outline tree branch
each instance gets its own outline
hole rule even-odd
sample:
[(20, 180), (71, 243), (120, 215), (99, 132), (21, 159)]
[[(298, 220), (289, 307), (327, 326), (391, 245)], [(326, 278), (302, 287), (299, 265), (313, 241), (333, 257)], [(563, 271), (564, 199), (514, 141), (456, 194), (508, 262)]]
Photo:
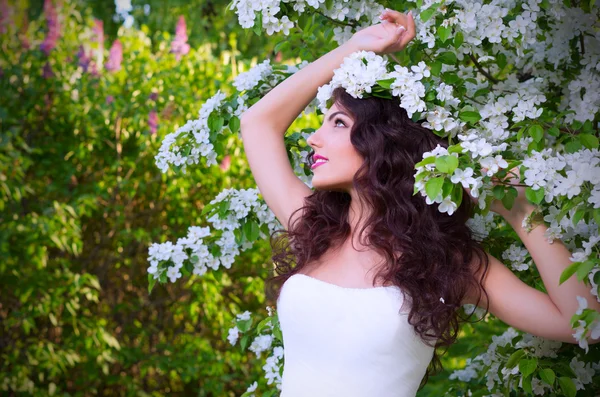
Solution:
[(495, 78), (489, 73), (483, 69), (483, 68), (476, 59), (471, 52), (470, 54), (469, 52), (469, 56), (472, 61), (473, 61), (479, 72), (485, 76), (487, 78), (494, 84), (498, 83), (500, 81)]

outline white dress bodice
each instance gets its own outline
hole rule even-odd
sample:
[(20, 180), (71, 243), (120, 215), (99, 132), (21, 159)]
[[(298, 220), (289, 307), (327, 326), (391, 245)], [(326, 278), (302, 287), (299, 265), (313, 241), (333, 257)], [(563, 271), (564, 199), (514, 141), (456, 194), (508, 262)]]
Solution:
[(322, 397), (329, 396), (360, 397), (414, 397), (433, 355), (434, 349), (421, 340), (407, 320), (408, 312), (400, 312), (403, 298), (400, 288), (396, 286), (389, 286), (369, 288), (346, 288), (302, 274), (295, 274), (284, 283), (277, 301), (277, 310), (284, 343), (284, 369), (282, 377), (281, 397)]

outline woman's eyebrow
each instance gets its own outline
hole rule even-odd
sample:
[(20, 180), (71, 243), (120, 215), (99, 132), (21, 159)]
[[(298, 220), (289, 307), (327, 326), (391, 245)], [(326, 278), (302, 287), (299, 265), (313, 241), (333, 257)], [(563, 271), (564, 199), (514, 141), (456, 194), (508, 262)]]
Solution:
[(349, 117), (348, 114), (342, 111), (337, 111), (333, 113), (328, 117), (328, 121), (331, 121), (337, 114), (341, 114), (346, 116)]

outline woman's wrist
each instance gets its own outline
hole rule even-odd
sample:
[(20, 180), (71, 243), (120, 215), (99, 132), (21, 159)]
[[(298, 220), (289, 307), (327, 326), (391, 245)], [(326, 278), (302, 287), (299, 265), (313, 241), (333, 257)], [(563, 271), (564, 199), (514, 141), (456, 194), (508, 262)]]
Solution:
[(347, 56), (355, 52), (361, 51), (363, 50), (357, 42), (350, 39), (338, 47), (339, 48), (343, 48), (344, 53), (347, 53), (346, 57)]

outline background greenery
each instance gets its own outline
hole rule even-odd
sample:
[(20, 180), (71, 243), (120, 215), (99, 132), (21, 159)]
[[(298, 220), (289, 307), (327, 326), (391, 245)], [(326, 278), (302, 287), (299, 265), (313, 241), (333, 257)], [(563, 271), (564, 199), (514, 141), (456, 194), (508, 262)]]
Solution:
[[(290, 41), (241, 29), (227, 1), (177, 0), (133, 1), (135, 23), (129, 30), (121, 27), (122, 18), (113, 18), (116, 9), (112, 1), (63, 0), (59, 9), (60, 35), (56, 46), (47, 57), (39, 48), (48, 30), (41, 0), (9, 2), (14, 14), (1, 36), (0, 159), (0, 393), (11, 395), (159, 395), (240, 396), (253, 381), (262, 377), (261, 361), (230, 346), (225, 337), (236, 312), (267, 313), (263, 281), (270, 273), (270, 251), (266, 240), (241, 255), (231, 270), (214, 272), (178, 283), (158, 286), (148, 295), (147, 250), (150, 243), (182, 237), (190, 224), (202, 226), (200, 213), (204, 205), (226, 187), (251, 188), (254, 184), (239, 141), (227, 148), (228, 158), (212, 168), (189, 167), (187, 175), (161, 174), (153, 162), (162, 137), (195, 116), (202, 103), (219, 89), (227, 91), (233, 77), (266, 58), (294, 62), (297, 55), (310, 60), (331, 48), (326, 28)], [(465, 359), (485, 351), (493, 335), (499, 334), (507, 327), (490, 317), (475, 327), (465, 325), (462, 336), (443, 359), (447, 370), (432, 379), (419, 395), (441, 395), (457, 386), (447, 378), (453, 369), (464, 367)], [(77, 55), (80, 45), (88, 43), (95, 18), (104, 21), (104, 41), (101, 49), (105, 62), (115, 38), (123, 44), (123, 62), (120, 71), (101, 70), (97, 76), (82, 70)], [(191, 52), (178, 60), (169, 50), (180, 14), (186, 18)], [(152, 110), (158, 113), (158, 130), (154, 133), (148, 121)], [(150, 13), (145, 15), (142, 4), (150, 4)], [(52, 69), (52, 76), (44, 76), (44, 67)]]

